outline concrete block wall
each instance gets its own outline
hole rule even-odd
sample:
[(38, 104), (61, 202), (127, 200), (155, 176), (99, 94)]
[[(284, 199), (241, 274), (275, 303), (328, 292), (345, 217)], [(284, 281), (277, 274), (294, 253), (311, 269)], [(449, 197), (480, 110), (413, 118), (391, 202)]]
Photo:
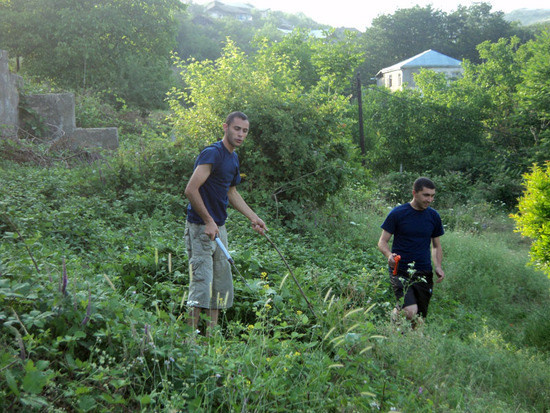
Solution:
[(40, 94), (30, 95), (25, 97), (25, 106), (39, 115), (45, 122), (44, 126), (47, 131), (48, 136), (54, 141), (65, 136), (72, 136), (76, 128), (75, 111), (75, 98), (73, 93), (60, 93), (58, 94)]
[(20, 77), (10, 73), (8, 62), (8, 52), (0, 50), (0, 137), (11, 136), (17, 133), (18, 119), (18, 111), (19, 99), (18, 88), (22, 81)]
[[(62, 93), (60, 94), (45, 94), (25, 96), (25, 104), (26, 108), (37, 114), (44, 124), (42, 125), (47, 132), (50, 140), (55, 142), (61, 139), (66, 140), (76, 147), (92, 147), (113, 150), (119, 148), (118, 128), (77, 128), (75, 118), (75, 98), (73, 93)], [(21, 77), (10, 73), (9, 68), (7, 51), (0, 51), (0, 137), (15, 136), (20, 125), (19, 105), (20, 99), (19, 90), (22, 84)]]

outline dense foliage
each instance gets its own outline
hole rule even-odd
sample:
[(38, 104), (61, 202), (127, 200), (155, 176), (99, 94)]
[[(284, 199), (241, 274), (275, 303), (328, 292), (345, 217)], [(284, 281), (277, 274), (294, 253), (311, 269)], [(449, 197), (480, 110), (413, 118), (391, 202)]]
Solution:
[[(275, 11), (263, 12), (253, 9), (253, 21), (243, 22), (230, 18), (214, 19), (207, 15), (205, 7), (191, 3), (186, 5), (174, 0), (115, 1), (98, 4), (91, 2), (79, 2), (76, 8), (71, 0), (20, 0), (16, 1), (0, 1), (0, 46), (15, 58), (17, 70), (56, 83), (60, 88), (77, 89), (90, 89), (110, 97), (114, 101), (121, 99), (131, 105), (147, 109), (163, 107), (163, 94), (172, 85), (170, 52), (174, 52), (184, 61), (189, 58), (214, 60), (219, 57), (226, 38), (230, 37), (245, 54), (254, 54), (258, 47), (255, 39), (266, 38), (273, 42), (281, 41), (291, 31), (332, 30), (327, 25), (320, 25), (303, 15), (293, 15)], [(456, 11), (445, 13), (432, 7), (403, 9), (391, 15), (382, 15), (364, 25), (369, 28), (354, 41), (365, 53), (360, 70), (365, 83), (382, 68), (428, 49), (434, 49), (459, 59), (467, 58), (474, 62), (479, 62), (475, 47), (484, 40), (496, 41), (501, 37), (519, 36), (523, 39), (529, 38), (531, 32), (505, 20), (502, 12), (492, 12), (490, 3), (480, 3), (469, 7), (459, 6)], [(347, 32), (340, 27), (335, 34), (343, 38)]]
[[(2, 21), (3, 36), (34, 22), (41, 28), (24, 34), (29, 43), (65, 33), (62, 29), (38, 24), (30, 6), (54, 5), (52, 19), (82, 18), (82, 29), (114, 22), (118, 13), (135, 12), (150, 31), (140, 32), (129, 18), (114, 43), (109, 30), (102, 36), (58, 43), (59, 53), (67, 53), (67, 80), (83, 82), (81, 51), (96, 50), (107, 63), (108, 75), (93, 74), (101, 89), (130, 66), (137, 71), (122, 99), (103, 101), (97, 90), (77, 94), (77, 118), (80, 126), (118, 125), (122, 147), (114, 154), (55, 147), (44, 140), (4, 138), (0, 149), (0, 411), (206, 411), (325, 412), (390, 411), (544, 412), (550, 409), (550, 321), (548, 280), (536, 271), (548, 267), (548, 171), (538, 166), (548, 154), (548, 106), (549, 34), (543, 31), (526, 43), (518, 37), (492, 39), (492, 33), (510, 29), (484, 5), (459, 9), (453, 19), (476, 40), (456, 39), (456, 45), (478, 42), (479, 63), (467, 62), (463, 79), (449, 84), (443, 77), (425, 71), (417, 76), (418, 89), (391, 94), (383, 89), (365, 88), (362, 93), (368, 153), (358, 155), (357, 99), (351, 99), (351, 82), (365, 55), (357, 37), (328, 30), (322, 40), (301, 29), (286, 37), (246, 37), (247, 51), (234, 39), (226, 39), (221, 53), (205, 52), (202, 59), (175, 59), (182, 82), (170, 89), (154, 84), (155, 99), (168, 90), (169, 112), (144, 116), (144, 110), (158, 104), (150, 94), (132, 98), (145, 58), (159, 25), (168, 30), (158, 38), (160, 66), (173, 33), (171, 1), (109, 2), (96, 7), (84, 2), (78, 6), (90, 12), (88, 20), (64, 2), (23, 2), (30, 7), (21, 10), (16, 2), (0, 1), (1, 11), (17, 12), (18, 19)], [(229, 211), (230, 251), (235, 261), (236, 305), (224, 313), (220, 325), (208, 339), (187, 327), (186, 301), (188, 263), (182, 239), (186, 204), (182, 194), (199, 148), (221, 137), (224, 117), (232, 110), (244, 110), (251, 118), (251, 132), (239, 153), (244, 180), (241, 192), (267, 222), (269, 239), (283, 252), (288, 267), (268, 240), (251, 232), (242, 215)], [(394, 204), (410, 201), (412, 180), (427, 173), (437, 182), (437, 207), (446, 226), (444, 264), (448, 279), (437, 285), (427, 324), (415, 331), (405, 322), (388, 323), (393, 303), (384, 261), (376, 248), (382, 218)], [(418, 28), (444, 17), (440, 12), (416, 7), (393, 16)], [(525, 267), (530, 244), (516, 234), (507, 215), (521, 193), (523, 173), (525, 191), (515, 218), (519, 230), (535, 240), (531, 252), (539, 267)], [(55, 75), (52, 55), (44, 68), (30, 58), (27, 66), (48, 77)], [(180, 41), (208, 35), (180, 28)], [(226, 20), (223, 26), (240, 34), (237, 23)], [(113, 13), (113, 19), (96, 14), (105, 7)], [(181, 14), (180, 24), (191, 24)]]
[(174, 20), (174, 12), (183, 8), (182, 3), (175, 0), (121, 0), (96, 2), (92, 1), (54, 0), (19, 0), (0, 2), (0, 48), (8, 50), (11, 56), (24, 61), (23, 68), (27, 74), (53, 81), (59, 87), (72, 90), (89, 89), (102, 92), (114, 101), (119, 97), (134, 105), (147, 109), (161, 107), (165, 92), (171, 85), (170, 52), (175, 44), (174, 40), (177, 27)]
[(170, 94), (171, 117), (175, 133), (184, 147), (198, 152), (204, 146), (221, 138), (221, 124), (226, 114), (234, 110), (244, 111), (251, 118), (251, 132), (246, 140), (250, 141), (239, 154), (242, 159), (242, 169), (246, 174), (246, 188), (258, 190), (260, 198), (270, 194), (274, 197), (264, 202), (276, 202), (283, 215), (294, 218), (300, 211), (322, 205), (329, 194), (335, 193), (345, 185), (346, 171), (350, 170), (354, 149), (350, 143), (352, 116), (349, 112), (349, 102), (339, 93), (345, 87), (340, 80), (349, 78), (358, 62), (360, 54), (344, 48), (336, 41), (309, 38), (308, 44), (311, 55), (318, 51), (310, 64), (317, 74), (318, 82), (307, 90), (300, 81), (300, 62), (289, 58), (287, 54), (281, 53), (280, 44), (274, 47), (265, 43), (254, 57), (247, 56), (229, 41), (222, 56), (215, 61), (180, 63), (187, 90), (173, 90)]
[[(497, 408), (502, 411), (545, 411), (550, 406), (548, 356), (548, 286), (545, 278), (525, 268), (526, 248), (488, 210), (455, 208), (448, 216), (462, 217), (461, 230), (447, 232), (444, 238), (447, 280), (437, 288), (427, 324), (419, 331), (387, 323), (393, 302), (382, 257), (375, 248), (380, 224), (387, 205), (385, 183), (379, 191), (356, 182), (318, 211), (312, 211), (301, 234), (289, 231), (275, 217), (274, 209), (260, 210), (268, 223), (270, 239), (279, 247), (312, 306), (311, 310), (289, 275), (289, 270), (269, 243), (251, 231), (241, 215), (230, 212), (230, 250), (236, 263), (236, 306), (224, 314), (219, 329), (209, 339), (190, 331), (186, 321), (187, 260), (182, 241), (185, 203), (181, 194), (185, 178), (176, 173), (181, 156), (169, 140), (140, 148), (135, 145), (117, 156), (72, 168), (21, 166), (4, 160), (0, 166), (0, 239), (0, 380), (0, 409), (8, 411), (193, 411), (328, 411), (485, 411)], [(485, 230), (470, 220), (483, 219)]]
[(466, 63), (463, 78), (449, 83), (443, 75), (426, 70), (415, 76), (416, 90), (407, 89), (396, 93), (388, 93), (385, 89), (375, 88), (365, 91), (363, 109), (369, 150), (366, 156), (372, 169), (385, 172), (404, 170), (416, 172), (430, 171), (437, 174), (460, 173), (465, 180), (463, 190), (469, 193), (468, 186), (475, 186), (485, 193), (484, 198), (495, 204), (503, 204), (510, 208), (514, 207), (521, 192), (521, 176), (533, 163), (545, 161), (548, 151), (548, 117), (544, 108), (548, 106), (548, 74), (550, 58), (548, 44), (548, 32), (543, 32), (534, 39), (522, 45), (518, 38), (502, 39), (495, 43), (483, 42), (477, 47), (483, 62), (479, 64)]
[(550, 277), (550, 161), (547, 161), (545, 167), (535, 164), (530, 173), (525, 174), (525, 179), (524, 183), (525, 191), (519, 202), (519, 211), (511, 216), (516, 220), (518, 230), (523, 235), (533, 240), (531, 251), (532, 262)]
[(230, 17), (214, 18), (209, 16), (205, 6), (190, 3), (186, 14), (179, 15), (179, 21), (176, 52), (181, 59), (193, 58), (199, 60), (214, 60), (219, 57), (225, 41), (228, 36), (247, 54), (253, 54), (256, 49), (254, 38), (267, 38), (274, 42), (282, 40), (286, 35), (294, 29), (300, 29), (308, 31), (315, 29), (330, 30), (329, 26), (319, 24), (302, 14), (295, 15), (272, 10), (266, 12), (251, 8), (252, 21), (241, 21)]

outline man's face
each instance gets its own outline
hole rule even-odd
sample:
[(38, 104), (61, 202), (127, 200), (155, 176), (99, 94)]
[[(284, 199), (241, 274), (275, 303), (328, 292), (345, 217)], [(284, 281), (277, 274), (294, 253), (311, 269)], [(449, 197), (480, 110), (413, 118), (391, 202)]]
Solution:
[(223, 125), (227, 141), (232, 147), (234, 149), (241, 146), (248, 133), (249, 129), (249, 121), (241, 119), (237, 117), (232, 120), (230, 125), (225, 124)]
[(434, 199), (435, 195), (435, 189), (430, 189), (425, 187), (417, 192), (413, 190), (413, 198), (412, 205), (414, 209), (420, 210), (424, 210), (430, 206)]

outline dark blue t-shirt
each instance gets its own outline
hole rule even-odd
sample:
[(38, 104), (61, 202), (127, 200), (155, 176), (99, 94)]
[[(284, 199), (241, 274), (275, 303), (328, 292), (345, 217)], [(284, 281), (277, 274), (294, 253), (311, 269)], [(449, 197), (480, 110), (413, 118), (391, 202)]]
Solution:
[[(238, 185), (241, 181), (238, 156), (235, 152), (232, 153), (227, 150), (222, 141), (218, 141), (202, 150), (195, 162), (194, 169), (199, 165), (208, 164), (212, 165), (211, 173), (205, 182), (199, 189), (200, 194), (205, 205), (210, 214), (218, 226), (224, 225), (227, 218), (228, 194), (229, 187)], [(195, 212), (189, 203), (187, 210), (187, 220), (192, 223), (200, 224), (204, 224), (202, 218)]]
[(442, 236), (444, 231), (440, 216), (437, 211), (430, 207), (424, 210), (416, 210), (408, 203), (396, 207), (390, 212), (381, 226), (381, 228), (393, 235), (392, 252), (401, 256), (401, 260), (399, 263), (399, 269), (402, 270), (408, 268), (408, 263), (415, 262), (414, 269), (417, 271), (432, 271), (431, 258), (431, 239)]

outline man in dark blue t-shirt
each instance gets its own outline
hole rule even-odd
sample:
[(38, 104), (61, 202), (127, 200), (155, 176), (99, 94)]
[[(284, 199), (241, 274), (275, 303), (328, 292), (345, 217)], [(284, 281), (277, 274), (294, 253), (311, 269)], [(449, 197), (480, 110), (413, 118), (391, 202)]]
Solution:
[(217, 324), (219, 310), (231, 307), (233, 303), (233, 284), (230, 264), (215, 241), (218, 236), (227, 249), (227, 232), (225, 226), (228, 205), (230, 204), (249, 219), (254, 230), (262, 235), (266, 229), (265, 224), (247, 204), (235, 188), (241, 182), (238, 157), (234, 150), (241, 146), (249, 132), (249, 120), (243, 112), (232, 112), (223, 124), (224, 132), (223, 139), (205, 148), (196, 159), (193, 173), (185, 189), (185, 194), (189, 201), (185, 234), (185, 240), (189, 258), (190, 272), (189, 294), (187, 303), (191, 310), (189, 324), (197, 328), (201, 311), (204, 310), (209, 318), (208, 330)]
[[(438, 283), (442, 281), (445, 276), (442, 266), (442, 248), (439, 237), (445, 233), (439, 213), (429, 206), (435, 197), (435, 185), (430, 179), (422, 177), (416, 180), (413, 186), (413, 200), (406, 204), (400, 205), (392, 209), (381, 226), (382, 233), (378, 243), (378, 248), (388, 260), (391, 285), (398, 301), (394, 315), (402, 309), (408, 319), (414, 321), (417, 314), (426, 317), (433, 287), (433, 280), (432, 259), (434, 264)], [(388, 242), (394, 236), (391, 250)], [(392, 270), (397, 264), (397, 271)], [(397, 255), (401, 259), (396, 262)]]

